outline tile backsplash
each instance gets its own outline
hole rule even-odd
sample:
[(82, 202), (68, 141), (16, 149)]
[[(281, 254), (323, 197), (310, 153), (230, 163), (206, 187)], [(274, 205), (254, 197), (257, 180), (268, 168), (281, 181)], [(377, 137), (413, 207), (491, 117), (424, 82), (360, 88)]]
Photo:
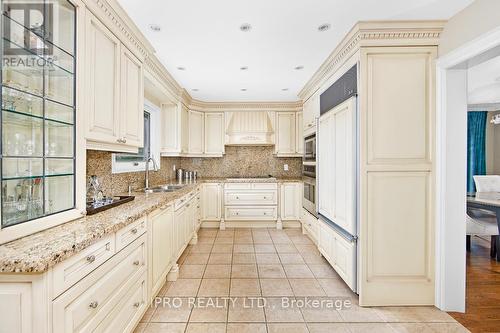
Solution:
[[(301, 177), (302, 158), (277, 158), (273, 153), (275, 148), (271, 146), (260, 147), (240, 146), (227, 146), (225, 155), (220, 158), (196, 158), (162, 157), (160, 171), (150, 173), (150, 184), (155, 185), (164, 183), (175, 178), (173, 166), (193, 171), (197, 171), (200, 177), (210, 178), (217, 177), (223, 178), (230, 177), (254, 177), (271, 175), (278, 177)], [(127, 192), (129, 184), (135, 189), (144, 187), (144, 172), (133, 172), (112, 174), (112, 164), (111, 157), (112, 153), (92, 150), (87, 150), (87, 180), (90, 175), (97, 175), (102, 183), (103, 190), (106, 195), (112, 195)], [(288, 164), (288, 171), (284, 171), (284, 164)]]

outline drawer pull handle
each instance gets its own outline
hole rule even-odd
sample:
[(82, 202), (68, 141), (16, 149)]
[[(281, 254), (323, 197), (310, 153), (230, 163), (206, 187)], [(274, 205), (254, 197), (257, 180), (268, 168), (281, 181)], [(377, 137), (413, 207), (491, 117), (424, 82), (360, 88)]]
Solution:
[(86, 259), (88, 263), (93, 263), (96, 259), (95, 255), (89, 255), (91, 256), (87, 256)]
[(238, 211), (237, 213), (236, 211), (236, 215), (239, 215)]
[(111, 247), (110, 244), (111, 243), (107, 243), (105, 246), (105, 248), (108, 252), (109, 251)]
[(237, 195), (236, 198), (237, 199), (239, 200), (239, 197)]
[(138, 266), (140, 265), (140, 261), (138, 260), (137, 260), (133, 262), (133, 265)]
[(200, 208), (199, 204), (196, 208), (198, 208), (196, 209)]
[(98, 306), (99, 305), (97, 301), (94, 301), (89, 304), (89, 308), (96, 309)]
[(138, 231), (137, 228), (134, 228), (131, 230), (132, 234), (137, 234)]
[(266, 211), (265, 213), (264, 211), (264, 215), (267, 215)]
[(136, 302), (132, 305), (137, 308), (139, 307), (141, 303), (140, 302)]
[(264, 196), (264, 199), (266, 199), (268, 198)]
[(190, 207), (190, 204), (188, 204), (187, 203), (186, 208)]

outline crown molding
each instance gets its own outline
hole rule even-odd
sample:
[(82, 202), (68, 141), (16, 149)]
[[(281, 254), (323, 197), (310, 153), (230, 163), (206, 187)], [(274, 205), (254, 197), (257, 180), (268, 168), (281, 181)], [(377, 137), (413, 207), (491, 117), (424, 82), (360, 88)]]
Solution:
[(264, 102), (266, 101), (258, 102), (205, 102), (193, 99), (189, 105), (189, 109), (198, 111), (213, 112), (238, 111), (302, 111), (302, 105), (303, 105), (301, 101), (295, 102)]
[(350, 31), (333, 51), (298, 94), (301, 99), (305, 101), (320, 88), (323, 83), (334, 74), (343, 63), (359, 50), (360, 47), (379, 46), (437, 46), (446, 21), (438, 20), (432, 21), (382, 21), (358, 22)]

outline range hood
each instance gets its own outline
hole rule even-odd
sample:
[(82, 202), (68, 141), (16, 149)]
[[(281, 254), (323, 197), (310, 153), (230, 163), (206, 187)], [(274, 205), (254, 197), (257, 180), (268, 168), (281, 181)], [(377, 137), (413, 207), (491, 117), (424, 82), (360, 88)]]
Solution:
[(226, 137), (225, 144), (230, 145), (261, 146), (274, 145), (274, 122), (275, 116), (274, 112), (262, 111), (236, 111), (234, 112), (226, 112)]

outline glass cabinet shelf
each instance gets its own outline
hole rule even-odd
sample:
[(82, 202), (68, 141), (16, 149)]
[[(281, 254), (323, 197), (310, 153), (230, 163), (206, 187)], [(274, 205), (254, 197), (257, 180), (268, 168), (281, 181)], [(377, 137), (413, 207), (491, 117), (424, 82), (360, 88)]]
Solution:
[(0, 121), (1, 125), (1, 209), (1, 229), (74, 208), (75, 204), (75, 59), (75, 33), (76, 25), (75, 8), (68, 0), (34, 0), (27, 2), (0, 0), (2, 5), (1, 21), (2, 26), (1, 103)]

